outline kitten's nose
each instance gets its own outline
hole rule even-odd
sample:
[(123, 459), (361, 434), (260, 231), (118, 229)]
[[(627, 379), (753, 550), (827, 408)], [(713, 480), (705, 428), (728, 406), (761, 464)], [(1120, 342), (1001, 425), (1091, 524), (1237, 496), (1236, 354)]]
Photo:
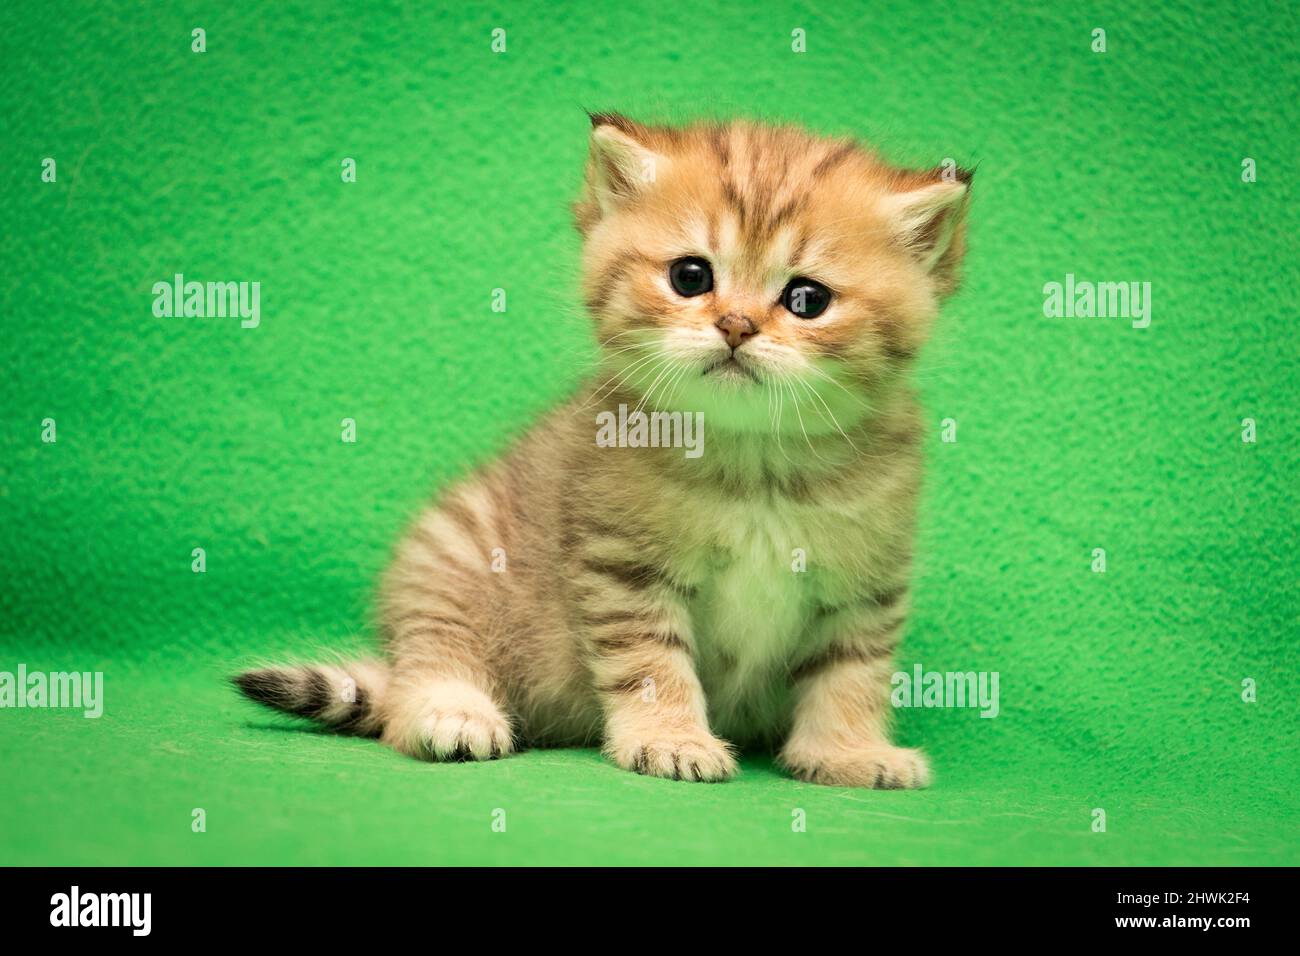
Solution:
[(748, 337), (756, 333), (757, 328), (751, 319), (746, 316), (732, 313), (726, 313), (716, 322), (716, 326), (731, 347), (735, 349)]

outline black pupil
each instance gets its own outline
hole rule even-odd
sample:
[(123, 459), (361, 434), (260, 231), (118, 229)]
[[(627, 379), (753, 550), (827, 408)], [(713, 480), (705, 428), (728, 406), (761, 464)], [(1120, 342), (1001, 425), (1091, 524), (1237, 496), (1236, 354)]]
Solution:
[(699, 295), (709, 291), (712, 287), (712, 273), (709, 264), (704, 260), (692, 257), (679, 260), (673, 263), (670, 269), (670, 280), (673, 287), (680, 295), (689, 297)]
[(787, 287), (783, 298), (786, 308), (792, 313), (803, 318), (813, 318), (819, 316), (828, 307), (831, 294), (826, 287), (812, 280), (795, 279)]

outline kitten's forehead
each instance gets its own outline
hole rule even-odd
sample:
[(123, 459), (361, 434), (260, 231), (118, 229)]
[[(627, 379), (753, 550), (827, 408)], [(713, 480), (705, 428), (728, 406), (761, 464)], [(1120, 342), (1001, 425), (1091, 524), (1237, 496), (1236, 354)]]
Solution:
[(830, 251), (837, 223), (855, 218), (846, 200), (846, 181), (854, 183), (853, 192), (860, 193), (860, 174), (869, 157), (849, 142), (814, 137), (794, 129), (734, 125), (715, 128), (679, 147), (673, 161), (672, 219), (679, 225), (679, 240), (706, 255), (723, 271), (754, 284), (782, 286), (791, 276), (811, 268)]
[[(707, 257), (720, 279), (719, 289), (730, 286), (747, 294), (773, 293), (801, 274), (838, 290), (874, 283), (877, 276), (907, 269), (913, 254), (902, 240), (916, 244), (925, 239), (924, 224), (940, 221), (928, 216), (952, 190), (935, 197), (941, 170), (911, 170), (892, 166), (867, 147), (845, 139), (818, 136), (796, 127), (751, 122), (703, 123), (683, 127), (647, 126), (625, 118), (596, 116), (586, 195), (576, 208), (579, 229), (593, 238), (589, 246), (597, 261), (614, 261), (630, 249), (660, 264), (691, 256)], [(915, 194), (912, 206), (899, 203), (900, 197)]]
[(824, 249), (825, 243), (806, 227), (794, 221), (762, 232), (747, 228), (742, 216), (734, 209), (722, 208), (708, 211), (698, 211), (684, 221), (681, 252), (702, 253), (708, 258), (717, 273), (751, 285), (780, 288), (793, 276), (810, 268)]

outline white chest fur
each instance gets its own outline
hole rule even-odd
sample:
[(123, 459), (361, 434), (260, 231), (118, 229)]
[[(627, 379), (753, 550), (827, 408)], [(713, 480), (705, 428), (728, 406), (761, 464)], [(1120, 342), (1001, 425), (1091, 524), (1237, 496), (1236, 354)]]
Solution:
[(807, 515), (792, 505), (739, 503), (733, 507), (719, 509), (695, 525), (693, 561), (697, 588), (690, 610), (697, 651), (697, 670), (709, 700), (711, 717), (716, 731), (736, 738), (772, 730), (785, 716), (789, 662), (798, 654), (809, 613), (810, 593), (806, 555), (812, 545)]

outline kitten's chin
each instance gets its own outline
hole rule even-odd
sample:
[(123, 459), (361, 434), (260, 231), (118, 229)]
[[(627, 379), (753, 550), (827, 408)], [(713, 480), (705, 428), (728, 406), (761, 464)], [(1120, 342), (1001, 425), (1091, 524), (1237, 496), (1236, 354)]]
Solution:
[(813, 437), (824, 434), (842, 434), (869, 413), (870, 403), (827, 375), (809, 379), (797, 374), (776, 377), (752, 365), (725, 359), (703, 366), (699, 374), (687, 376), (673, 387), (672, 408), (659, 410), (704, 413), (704, 428), (769, 436), (778, 441), (786, 436)]
[(711, 379), (720, 387), (727, 387), (731, 385), (740, 386), (746, 384), (762, 385), (761, 379), (751, 366), (743, 363), (733, 356), (729, 356), (720, 359), (705, 367), (701, 377)]
[(759, 378), (761, 374), (728, 361), (709, 368), (679, 384), (673, 403), (674, 410), (703, 413), (703, 428), (775, 436), (777, 430), (776, 403), (772, 389)]

